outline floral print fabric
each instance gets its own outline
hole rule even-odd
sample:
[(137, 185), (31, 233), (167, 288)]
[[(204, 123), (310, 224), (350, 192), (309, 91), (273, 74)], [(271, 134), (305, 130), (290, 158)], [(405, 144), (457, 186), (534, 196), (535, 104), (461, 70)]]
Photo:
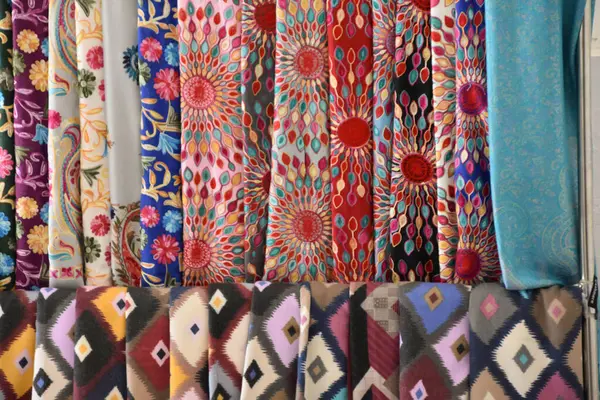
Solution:
[(48, 50), (48, 0), (12, 0), (13, 41), (14, 107), (15, 172), (16, 218), (16, 288), (31, 288), (48, 285), (48, 201), (49, 197), (47, 148), (48, 132), (47, 126)]
[(12, 36), (11, 3), (7, 1), (0, 1), (0, 290), (11, 289), (15, 284), (15, 260), (16, 256), (15, 229), (15, 151), (13, 117), (13, 111), (14, 85), (12, 71), (11, 53), (13, 48)]
[(138, 46), (132, 47), (123, 53), (123, 63), (126, 67), (132, 80), (139, 79), (141, 95), (142, 115), (141, 142), (143, 177), (140, 203), (141, 208), (140, 221), (142, 229), (141, 240), (141, 282), (142, 286), (168, 286), (181, 284), (181, 253), (183, 249), (183, 224), (180, 168), (181, 164), (180, 91), (178, 37), (175, 32), (177, 24), (177, 2), (173, 0), (153, 0), (140, 3), (138, 13)]

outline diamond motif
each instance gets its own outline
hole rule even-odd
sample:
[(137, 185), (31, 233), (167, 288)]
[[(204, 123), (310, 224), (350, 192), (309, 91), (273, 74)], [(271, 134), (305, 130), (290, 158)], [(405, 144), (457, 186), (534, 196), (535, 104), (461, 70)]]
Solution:
[(111, 391), (106, 398), (106, 400), (124, 400), (124, 399), (121, 393), (118, 388), (118, 387), (115, 386)]
[(191, 331), (193, 335), (196, 335), (200, 330), (199, 326), (195, 323), (193, 323), (190, 328), (190, 332)]
[(425, 295), (425, 300), (431, 311), (435, 310), (442, 302), (444, 298), (440, 290), (437, 286), (433, 286)]
[(259, 290), (261, 292), (271, 284), (270, 282), (266, 281), (258, 281), (260, 282), (256, 282), (255, 285)]
[(523, 344), (518, 352), (514, 355), (513, 359), (522, 372), (525, 373), (529, 367), (530, 367), (534, 360), (531, 355), (531, 354)]
[(45, 371), (42, 369), (40, 369), (34, 378), (33, 382), (33, 386), (35, 391), (40, 398), (52, 383), (52, 381)]
[(128, 291), (125, 297), (125, 315), (127, 319), (131, 314), (137, 307), (136, 303), (132, 297)]
[(413, 400), (420, 400), (425, 399), (428, 395), (425, 388), (422, 380), (420, 380), (413, 388), (410, 392), (411, 395)]
[(539, 399), (553, 399), (560, 400), (575, 399), (580, 398), (574, 389), (567, 384), (558, 371), (548, 380), (548, 381), (538, 396)]
[(75, 353), (79, 359), (80, 362), (84, 362), (85, 358), (91, 354), (92, 350), (91, 346), (85, 336), (81, 336), (81, 337), (77, 342), (75, 345)]
[(468, 317), (465, 315), (462, 319), (451, 328), (433, 347), (442, 362), (452, 381), (453, 385), (457, 385), (466, 380), (469, 374), (469, 343), (468, 339), (469, 329), (469, 324)]
[(327, 372), (327, 370), (324, 365), (322, 360), (321, 357), (317, 356), (313, 361), (308, 368), (308, 372), (311, 378), (314, 383), (318, 382)]
[(43, 298), (47, 300), (51, 295), (57, 291), (57, 289), (55, 288), (42, 288), (41, 290), (40, 288), (40, 293), (43, 297)]
[(218, 314), (219, 314), (227, 302), (227, 300), (223, 294), (219, 289), (217, 289), (211, 298), (209, 303), (213, 310)]
[(162, 340), (160, 340), (156, 345), (153, 350), (151, 354), (153, 358), (161, 368), (169, 357), (169, 350), (168, 348)]
[(231, 396), (225, 389), (221, 384), (218, 384), (211, 398), (211, 400), (229, 400), (232, 398)]
[(254, 359), (250, 364), (244, 375), (244, 376), (250, 387), (251, 388), (253, 388), (256, 383), (263, 375), (263, 373), (259, 367), (257, 362)]
[(31, 358), (28, 350), (24, 350), (16, 357), (15, 362), (17, 369), (20, 373), (21, 375), (25, 373), (30, 365), (31, 365)]
[(283, 331), (289, 343), (292, 344), (298, 339), (300, 330), (299, 331), (299, 326), (295, 318), (291, 317), (287, 324), (283, 327)]
[(480, 309), (481, 311), (488, 321), (493, 317), (499, 308), (499, 307), (494, 296), (490, 293), (484, 300), (480, 305)]
[(119, 316), (123, 316), (126, 312), (127, 304), (125, 300), (125, 296), (126, 292), (122, 293), (119, 293), (115, 298), (112, 304), (115, 310)]
[(466, 335), (463, 335), (453, 343), (452, 348), (453, 353), (457, 360), (460, 361), (468, 354), (469, 350), (469, 344), (465, 336)]
[(547, 312), (551, 319), (558, 325), (566, 313), (566, 309), (559, 299), (555, 298), (550, 304), (548, 308)]
[[(470, 304), (470, 310), (469, 317), (471, 321), (470, 325), (472, 332), (478, 336), (484, 344), (489, 345), (497, 334), (498, 330), (502, 328), (507, 320), (518, 310), (511, 297), (512, 295), (501, 286), (496, 284), (489, 284), (485, 283), (480, 285), (472, 292), (478, 296), (471, 295), (471, 299), (478, 299)], [(501, 340), (498, 337), (495, 342)], [(510, 355), (514, 355), (514, 350)]]

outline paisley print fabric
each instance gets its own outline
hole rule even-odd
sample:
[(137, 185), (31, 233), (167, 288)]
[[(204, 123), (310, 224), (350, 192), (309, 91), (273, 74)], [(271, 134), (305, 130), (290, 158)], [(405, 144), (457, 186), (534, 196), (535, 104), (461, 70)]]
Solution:
[(14, 103), (15, 176), (16, 214), (16, 284), (17, 288), (30, 288), (48, 286), (48, 201), (49, 197), (47, 148), (48, 134), (47, 122), (48, 82), (48, 64), (47, 47), (43, 43), (48, 40), (48, 0), (13, 0), (12, 5), (13, 45)]
[(78, 76), (77, 88), (79, 94), (81, 141), (81, 175), (80, 173), (84, 255), (86, 284), (91, 286), (112, 285), (112, 274), (110, 265), (107, 261), (106, 254), (111, 252), (111, 240), (110, 229), (105, 229), (110, 223), (110, 194), (108, 157), (109, 143), (105, 112), (104, 49), (103, 50), (102, 0), (76, 0), (75, 17), (76, 21)]
[(264, 274), (267, 223), (268, 219), (268, 203), (271, 180), (271, 139), (273, 131), (275, 73), (275, 15), (276, 9), (275, 0), (242, 0), (242, 99), (244, 142), (244, 202), (245, 224), (245, 262), (246, 280), (251, 282), (262, 278)]
[(340, 282), (359, 281), (367, 281), (375, 276), (373, 252), (373, 202), (372, 191), (373, 169), (372, 111), (373, 89), (372, 85), (373, 61), (372, 14), (371, 1), (353, 0), (329, 0), (327, 6), (329, 19), (327, 26), (329, 58), (329, 76), (330, 90), (332, 94), (329, 106), (331, 137), (331, 150), (330, 169), (331, 175), (332, 243), (335, 262), (335, 280)]
[(49, 138), (48, 143), (49, 177), (51, 196), (48, 215), (49, 235), (50, 286), (55, 287), (76, 287), (84, 284), (84, 256), (81, 240), (83, 234), (79, 177), (81, 165), (80, 153), (81, 145), (79, 110), (79, 97), (77, 89), (77, 55), (74, 8), (76, 0), (51, 0), (49, 6), (49, 74), (48, 87), (49, 93), (48, 118)]
[[(487, 53), (491, 178), (496, 235), (503, 280), (508, 289), (531, 289), (557, 284), (571, 284), (580, 281), (578, 189), (578, 104), (576, 50), (585, 1), (559, 1), (549, 4), (540, 0), (525, 4), (513, 0), (506, 2), (486, 1)], [(532, 76), (551, 76), (553, 79), (530, 79)], [(548, 20), (564, 21), (560, 24), (546, 24)], [(552, 112), (547, 112), (550, 101)]]
[[(106, 121), (108, 129), (108, 138), (110, 145), (108, 157), (110, 178), (111, 226), (112, 239), (110, 257), (114, 284), (126, 286), (140, 286), (141, 269), (140, 260), (140, 189), (141, 175), (140, 137), (139, 133), (141, 113), (140, 92), (137, 82), (132, 80), (123, 64), (123, 53), (137, 44), (137, 4), (133, 2), (125, 2), (117, 0), (105, 0), (102, 10), (105, 81), (104, 97), (106, 101)], [(104, 223), (97, 227), (103, 230), (107, 227)]]
[(436, 182), (434, 177), (435, 157), (435, 141), (433, 135), (433, 106), (432, 102), (430, 6), (429, 2), (403, 0), (396, 2), (396, 42), (394, 131), (392, 155), (390, 228), (391, 254), (394, 263), (393, 280), (432, 281), (439, 279), (438, 251), (437, 239)]
[(207, 0), (179, 0), (179, 13), (182, 128), (182, 167), (184, 224), (183, 279), (184, 285), (197, 285), (212, 282), (237, 282), (245, 280), (244, 261), (244, 228), (243, 139), (241, 97), (241, 8), (239, 2), (226, 2)]
[(9, 290), (15, 286), (15, 261), (16, 257), (15, 228), (15, 151), (13, 115), (14, 84), (12, 70), (12, 59), (11, 54), (13, 49), (11, 12), (12, 6), (9, 1), (0, 1), (0, 92), (2, 100), (0, 104), (0, 290)]
[(0, 397), (4, 399), (32, 399), (32, 386), (34, 363), (34, 354), (36, 342), (36, 301), (39, 291), (2, 291), (0, 297)]
[(329, 91), (327, 33), (325, 0), (306, 2), (292, 0), (277, 3), (276, 18), (277, 29), (276, 38), (275, 105), (276, 112), (274, 122), (271, 183), (269, 201), (269, 219), (267, 233), (267, 244), (264, 279), (294, 282), (310, 280), (326, 281), (333, 279), (333, 271), (331, 199), (331, 174), (329, 168), (329, 151), (330, 139), (328, 119), (328, 95)]
[[(140, 222), (142, 229), (140, 237), (142, 271), (141, 276), (141, 286), (171, 286), (181, 283), (181, 255), (183, 248), (183, 224), (180, 169), (181, 165), (180, 91), (178, 37), (176, 33), (177, 21), (177, 0), (154, 0), (146, 2), (138, 2), (138, 45), (123, 52), (123, 64), (128, 71), (132, 82), (139, 79), (142, 109), (141, 147), (143, 174), (140, 203)], [(140, 70), (138, 71), (138, 57), (140, 61)]]

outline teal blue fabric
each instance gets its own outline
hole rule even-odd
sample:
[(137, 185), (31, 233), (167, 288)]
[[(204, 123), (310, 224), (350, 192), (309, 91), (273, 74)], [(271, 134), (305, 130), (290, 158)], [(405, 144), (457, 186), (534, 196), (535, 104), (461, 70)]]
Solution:
[(486, 11), (490, 141), (491, 177), (495, 225), (504, 282), (508, 289), (533, 289), (558, 284), (564, 285), (577, 283), (580, 279), (578, 182), (578, 133), (577, 42), (585, 4), (585, 0), (486, 0)]

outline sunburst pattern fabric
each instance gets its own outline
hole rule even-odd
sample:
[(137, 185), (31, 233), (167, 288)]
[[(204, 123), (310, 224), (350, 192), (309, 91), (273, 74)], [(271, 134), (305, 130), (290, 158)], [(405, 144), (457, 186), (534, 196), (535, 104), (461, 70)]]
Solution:
[(32, 385), (34, 365), (34, 354), (36, 342), (36, 301), (39, 291), (2, 291), (0, 295), (0, 397), (6, 399), (30, 399), (32, 395)]
[(179, 13), (182, 129), (182, 168), (184, 225), (183, 280), (184, 285), (195, 285), (223, 282), (241, 282), (245, 281), (244, 260), (244, 226), (243, 141), (241, 95), (241, 10), (239, 2), (223, 2), (207, 0), (179, 0)]
[(470, 398), (518, 399), (547, 398), (583, 399), (582, 318), (581, 290), (576, 287), (553, 287), (525, 292), (511, 292), (496, 284), (483, 284), (474, 288), (470, 298), (469, 315), (471, 331), (470, 338), (471, 355)]

